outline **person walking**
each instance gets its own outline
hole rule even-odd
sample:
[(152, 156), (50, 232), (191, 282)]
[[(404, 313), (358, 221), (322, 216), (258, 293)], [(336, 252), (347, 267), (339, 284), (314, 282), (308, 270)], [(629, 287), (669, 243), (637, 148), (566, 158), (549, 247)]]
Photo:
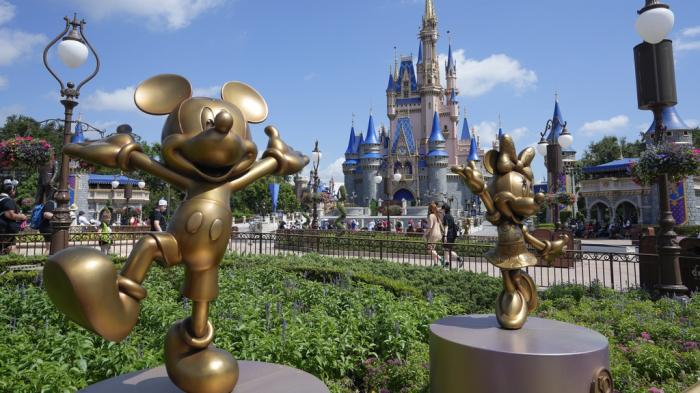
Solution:
[(106, 207), (101, 210), (100, 214), (100, 218), (99, 222), (97, 226), (99, 239), (98, 243), (99, 243), (101, 252), (108, 255), (113, 242), (112, 229), (110, 225), (111, 224), (112, 216), (111, 211)]
[(19, 233), (22, 222), (27, 220), (27, 216), (21, 213), (14, 199), (16, 192), (16, 187), (17, 183), (10, 179), (3, 180), (2, 192), (0, 194), (0, 232), (2, 232), (0, 240), (0, 252), (9, 254), (15, 251), (15, 236)]
[(443, 225), (445, 229), (445, 241), (443, 245), (445, 254), (444, 259), (446, 267), (451, 267), (452, 261), (458, 261), (460, 269), (463, 265), (463, 260), (453, 249), (458, 234), (458, 230), (454, 219), (450, 213), (451, 209), (449, 205), (447, 204), (442, 206), (443, 212)]
[(160, 232), (164, 232), (167, 226), (167, 221), (164, 213), (167, 209), (167, 201), (163, 199), (160, 199), (157, 206), (151, 214), (149, 218), (151, 231)]
[(433, 267), (434, 266), (440, 264), (442, 259), (436, 251), (436, 247), (437, 243), (442, 241), (444, 233), (444, 229), (441, 221), (439, 217), (439, 212), (436, 204), (434, 202), (429, 205), (428, 212), (427, 228), (423, 236), (426, 242), (426, 247), (431, 257)]

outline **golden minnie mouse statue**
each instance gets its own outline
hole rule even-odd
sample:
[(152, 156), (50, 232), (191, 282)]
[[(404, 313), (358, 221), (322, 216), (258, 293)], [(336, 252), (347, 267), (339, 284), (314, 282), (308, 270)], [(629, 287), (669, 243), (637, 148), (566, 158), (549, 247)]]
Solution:
[(517, 155), (513, 141), (509, 135), (504, 135), (499, 142), (499, 151), (491, 150), (486, 153), (484, 160), (484, 169), (495, 176), (487, 188), (482, 174), (477, 169), (474, 161), (470, 161), (467, 166), (456, 166), (451, 168), (452, 172), (458, 174), (474, 194), (479, 196), (487, 210), (486, 219), (498, 228), (498, 239), (496, 248), (486, 253), (486, 258), (494, 265), (501, 269), (504, 284), (504, 288), (497, 298), (496, 317), (501, 326), (506, 329), (520, 329), (526, 321), (529, 312), (537, 307), (537, 294), (535, 285), (531, 277), (522, 268), (537, 265), (537, 257), (530, 253), (525, 246), (525, 241), (537, 250), (539, 256), (550, 262), (565, 250), (569, 238), (565, 235), (555, 241), (541, 241), (530, 234), (522, 223), (526, 218), (536, 213), (544, 201), (543, 193), (533, 194), (532, 186), (533, 174), (530, 165), (535, 155), (535, 151), (531, 146)]
[(168, 115), (162, 130), (161, 163), (148, 157), (129, 134), (117, 134), (95, 142), (68, 145), (63, 149), (67, 154), (98, 164), (128, 171), (141, 170), (154, 175), (186, 192), (185, 199), (176, 210), (166, 232), (146, 234), (134, 247), (121, 271), (117, 273), (111, 260), (96, 250), (85, 248), (69, 248), (49, 258), (44, 270), (46, 289), (52, 301), (71, 320), (111, 341), (120, 341), (128, 335), (138, 320), (139, 304), (147, 295), (142, 283), (154, 260), (166, 267), (184, 265), (185, 273), (182, 294), (193, 302), (191, 316), (172, 325), (165, 340), (166, 369), (171, 380), (184, 391), (208, 393), (232, 391), (238, 379), (238, 364), (231, 354), (213, 346), (214, 329), (208, 318), (209, 304), (218, 296), (218, 266), (226, 250), (232, 226), (230, 195), (267, 174), (286, 175), (298, 172), (308, 163), (308, 158), (288, 147), (280, 138), (277, 130), (270, 125), (264, 130), (270, 139), (260, 161), (256, 161), (257, 148), (252, 140), (248, 124), (264, 122), (268, 113), (267, 103), (255, 89), (241, 82), (228, 82), (221, 89), (221, 99), (193, 97), (190, 83), (179, 75), (165, 74), (153, 77), (140, 84), (134, 94), (135, 103), (142, 112), (154, 115)]

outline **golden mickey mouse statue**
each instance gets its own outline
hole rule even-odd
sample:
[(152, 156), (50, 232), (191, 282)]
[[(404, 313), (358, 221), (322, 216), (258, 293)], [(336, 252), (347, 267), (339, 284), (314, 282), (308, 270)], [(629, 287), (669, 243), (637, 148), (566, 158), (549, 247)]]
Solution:
[(154, 260), (167, 267), (183, 264), (186, 270), (182, 294), (192, 301), (192, 316), (174, 324), (167, 333), (165, 344), (166, 369), (171, 380), (184, 391), (208, 393), (232, 391), (238, 379), (238, 364), (231, 354), (213, 346), (214, 328), (208, 319), (209, 303), (218, 296), (218, 266), (226, 250), (232, 226), (230, 199), (232, 193), (269, 174), (286, 175), (298, 172), (308, 163), (308, 158), (288, 147), (280, 138), (277, 130), (269, 125), (265, 130), (270, 139), (261, 160), (256, 161), (257, 148), (252, 140), (248, 124), (264, 122), (268, 113), (267, 103), (255, 89), (241, 82), (228, 82), (221, 89), (221, 100), (193, 97), (190, 83), (180, 75), (165, 74), (150, 78), (137, 87), (134, 96), (137, 107), (147, 114), (168, 115), (162, 130), (162, 164), (149, 158), (129, 134), (117, 134), (95, 142), (66, 145), (64, 151), (68, 154), (94, 163), (128, 171), (141, 170), (154, 175), (186, 192), (185, 199), (176, 210), (166, 232), (147, 233), (134, 247), (121, 271), (117, 273), (111, 260), (94, 249), (69, 248), (50, 257), (44, 269), (45, 285), (51, 301), (71, 320), (111, 341), (120, 341), (128, 335), (138, 320), (139, 303), (147, 295), (142, 283)]
[(555, 241), (541, 241), (530, 234), (522, 223), (526, 218), (536, 213), (544, 201), (544, 195), (540, 193), (533, 195), (532, 187), (533, 175), (530, 165), (535, 155), (535, 151), (531, 146), (517, 155), (513, 141), (509, 135), (505, 135), (499, 141), (500, 151), (491, 150), (486, 153), (484, 160), (484, 169), (495, 176), (487, 189), (483, 176), (476, 167), (475, 162), (471, 160), (467, 166), (455, 166), (450, 169), (460, 176), (473, 193), (479, 196), (487, 210), (486, 219), (496, 226), (498, 231), (498, 239), (496, 248), (484, 254), (489, 262), (501, 269), (504, 283), (504, 288), (497, 298), (496, 317), (501, 326), (506, 329), (520, 329), (526, 321), (529, 312), (537, 307), (537, 294), (535, 285), (531, 277), (521, 268), (537, 265), (537, 258), (526, 249), (525, 241), (537, 250), (539, 256), (550, 262), (565, 250), (569, 238), (565, 235)]

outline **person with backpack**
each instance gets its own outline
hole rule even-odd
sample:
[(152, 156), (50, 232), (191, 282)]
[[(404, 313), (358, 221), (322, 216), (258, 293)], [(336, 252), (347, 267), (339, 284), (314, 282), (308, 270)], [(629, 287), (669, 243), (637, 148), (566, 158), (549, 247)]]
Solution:
[[(35, 214), (33, 211), (32, 218), (31, 227), (39, 230), (44, 239), (45, 247), (47, 251), (50, 250), (50, 245), (53, 233), (52, 220), (54, 216), (54, 212), (57, 206), (55, 200), (53, 200), (54, 190), (53, 188), (49, 188), (44, 200), (46, 202), (40, 207), (38, 216), (39, 223), (36, 227), (35, 220)], [(36, 210), (39, 205), (35, 205), (35, 212)]]
[(444, 204), (442, 208), (444, 213), (443, 216), (443, 224), (446, 230), (445, 232), (445, 236), (443, 245), (445, 266), (450, 267), (452, 261), (456, 260), (459, 264), (459, 268), (463, 267), (463, 260), (453, 249), (458, 233), (457, 227), (453, 218), (450, 213), (451, 209), (448, 204)]
[(10, 179), (3, 180), (2, 192), (0, 194), (0, 233), (0, 252), (5, 253), (12, 253), (15, 249), (15, 235), (19, 233), (21, 222), (27, 220), (27, 216), (21, 213), (14, 199), (16, 192), (16, 182)]

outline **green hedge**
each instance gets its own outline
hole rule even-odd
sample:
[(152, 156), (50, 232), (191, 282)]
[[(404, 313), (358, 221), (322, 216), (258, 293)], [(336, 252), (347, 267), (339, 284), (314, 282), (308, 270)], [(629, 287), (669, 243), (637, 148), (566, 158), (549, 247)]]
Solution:
[[(416, 267), (374, 260), (354, 260), (307, 255), (302, 257), (234, 256), (228, 255), (220, 270), (220, 295), (211, 307), (211, 319), (217, 331), (215, 344), (233, 353), (237, 358), (282, 363), (303, 369), (321, 378), (336, 393), (367, 392), (427, 392), (429, 388), (428, 363), (428, 325), (435, 320), (451, 314), (492, 312), (496, 295), (500, 290), (500, 280), (481, 274)], [(153, 266), (145, 283), (149, 296), (143, 301), (139, 322), (130, 336), (121, 344), (109, 343), (77, 326), (58, 313), (40, 288), (21, 277), (25, 272), (11, 272), (18, 275), (0, 286), (0, 380), (0, 391), (25, 392), (50, 391), (73, 391), (103, 379), (163, 363), (163, 337), (171, 323), (190, 314), (190, 304), (178, 293), (183, 277), (181, 268), (166, 270)], [(611, 367), (617, 390), (622, 393), (646, 393), (653, 387), (664, 389), (664, 393), (680, 393), (700, 378), (700, 300), (692, 299), (686, 304), (667, 299), (652, 303), (643, 291), (618, 293), (595, 284), (590, 288), (566, 284), (543, 291), (536, 315), (590, 327), (604, 334), (610, 341)]]

